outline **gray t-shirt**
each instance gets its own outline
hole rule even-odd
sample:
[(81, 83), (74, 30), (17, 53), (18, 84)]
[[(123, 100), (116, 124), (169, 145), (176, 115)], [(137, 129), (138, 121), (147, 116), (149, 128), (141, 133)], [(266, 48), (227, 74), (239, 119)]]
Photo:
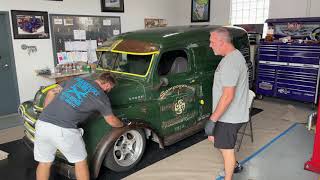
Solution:
[(94, 81), (77, 77), (72, 79), (63, 85), (62, 84), (63, 89), (52, 101), (44, 110), (40, 115), (39, 118), (42, 121), (48, 122), (64, 128), (77, 128), (78, 124), (84, 121), (94, 112), (100, 112), (104, 116), (112, 114), (112, 110), (110, 104), (109, 98), (99, 86)]
[(246, 65), (246, 62), (243, 56), (239, 50), (235, 50), (229, 54), (222, 59), (217, 68), (214, 75), (214, 79), (212, 91), (212, 107), (214, 111), (218, 103), (223, 91), (223, 87), (235, 87), (235, 94), (234, 98), (228, 108), (220, 118), (218, 121), (230, 123), (238, 123), (247, 122), (249, 119), (248, 94), (249, 94), (248, 77), (248, 69)]

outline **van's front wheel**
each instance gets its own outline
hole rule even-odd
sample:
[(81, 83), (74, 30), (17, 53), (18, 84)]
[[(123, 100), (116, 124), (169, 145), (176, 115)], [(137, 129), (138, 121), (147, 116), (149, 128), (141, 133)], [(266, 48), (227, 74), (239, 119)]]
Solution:
[(113, 146), (108, 152), (105, 159), (104, 160), (104, 165), (108, 168), (114, 171), (119, 172), (130, 170), (132, 168), (140, 161), (144, 152), (146, 145), (146, 140), (145, 135), (143, 130), (139, 129), (134, 129), (125, 132), (116, 140)]

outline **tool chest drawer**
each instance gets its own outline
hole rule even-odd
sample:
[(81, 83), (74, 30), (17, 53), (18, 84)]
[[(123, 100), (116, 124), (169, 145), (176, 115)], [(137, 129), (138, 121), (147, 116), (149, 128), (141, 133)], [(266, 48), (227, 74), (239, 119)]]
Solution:
[(259, 52), (256, 79), (256, 93), (262, 95), (273, 96), (307, 102), (317, 103), (317, 99), (319, 82), (319, 68), (320, 50), (320, 46), (316, 45), (295, 45), (281, 44), (271, 45), (262, 43), (259, 48)]

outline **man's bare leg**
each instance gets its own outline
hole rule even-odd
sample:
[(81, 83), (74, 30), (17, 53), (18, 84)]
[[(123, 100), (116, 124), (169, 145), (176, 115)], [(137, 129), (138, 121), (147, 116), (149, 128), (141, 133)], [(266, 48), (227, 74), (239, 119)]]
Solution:
[(48, 162), (44, 163), (46, 162), (39, 162), (38, 167), (37, 165), (36, 176), (37, 180), (48, 180), (50, 175), (51, 162), (47, 163)]
[(225, 176), (224, 180), (232, 180), (232, 177), (233, 175), (236, 162), (235, 158), (235, 154), (234, 149), (220, 149), (221, 152), (224, 160)]
[(75, 163), (75, 172), (77, 180), (89, 180), (89, 171), (86, 159), (85, 160)]

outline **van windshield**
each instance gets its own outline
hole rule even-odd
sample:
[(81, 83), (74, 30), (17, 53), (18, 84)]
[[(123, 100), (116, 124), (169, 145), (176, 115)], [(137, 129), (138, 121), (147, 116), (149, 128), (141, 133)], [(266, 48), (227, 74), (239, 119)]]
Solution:
[(121, 73), (126, 73), (138, 75), (142, 75), (143, 76), (147, 74), (151, 62), (152, 56), (153, 55), (134, 55), (130, 54), (118, 53), (107, 51), (102, 52), (102, 53), (100, 57), (99, 66), (104, 69)]

